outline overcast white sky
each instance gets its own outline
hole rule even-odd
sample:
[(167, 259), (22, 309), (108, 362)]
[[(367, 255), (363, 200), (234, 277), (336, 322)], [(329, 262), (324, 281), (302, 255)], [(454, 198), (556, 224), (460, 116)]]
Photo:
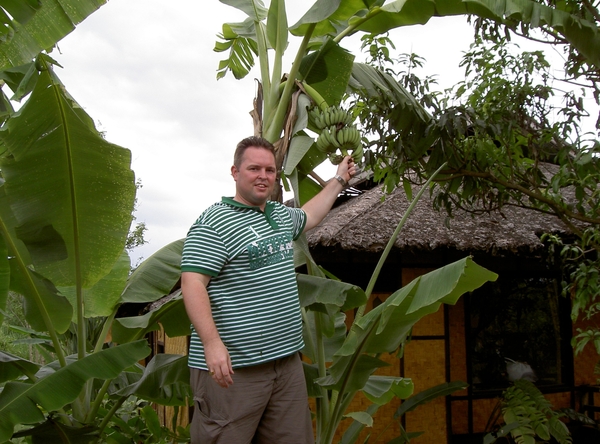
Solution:
[[(216, 81), (216, 68), (224, 55), (212, 51), (222, 23), (240, 21), (244, 18), (240, 12), (215, 0), (110, 0), (59, 43), (60, 52), (51, 54), (64, 68), (56, 71), (71, 94), (95, 121), (108, 140), (132, 151), (132, 168), (144, 186), (138, 194), (137, 220), (146, 222), (148, 244), (133, 251), (132, 262), (142, 255), (145, 259), (165, 245), (183, 237), (202, 210), (225, 195), (234, 195), (234, 183), (230, 175), (233, 151), (237, 142), (252, 133), (252, 122), (249, 116), (255, 91), (254, 74), (239, 82), (229, 74), (223, 79)], [(462, 71), (458, 66), (462, 53), (468, 49), (473, 33), (463, 17), (433, 19), (426, 26), (415, 26), (395, 31), (392, 36), (399, 53), (414, 52), (427, 59), (427, 74), (438, 76), (441, 85), (450, 86), (462, 79)], [(313, 2), (301, 0), (287, 0), (289, 23), (295, 23)], [(342, 46), (356, 50), (360, 41), (356, 38), (351, 42), (342, 42)]]

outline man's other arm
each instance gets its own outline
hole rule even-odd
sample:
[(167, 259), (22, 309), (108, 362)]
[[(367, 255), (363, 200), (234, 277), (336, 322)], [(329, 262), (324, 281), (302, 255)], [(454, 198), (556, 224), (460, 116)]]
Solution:
[(192, 272), (182, 272), (182, 278), (181, 285), (184, 304), (189, 318), (200, 338), (204, 347), (205, 357), (207, 365), (210, 371), (214, 372), (213, 376), (216, 382), (221, 386), (226, 388), (233, 383), (231, 376), (234, 372), (233, 371), (229, 354), (227, 349), (221, 339), (213, 319), (207, 287), (210, 281), (211, 277), (204, 274)]

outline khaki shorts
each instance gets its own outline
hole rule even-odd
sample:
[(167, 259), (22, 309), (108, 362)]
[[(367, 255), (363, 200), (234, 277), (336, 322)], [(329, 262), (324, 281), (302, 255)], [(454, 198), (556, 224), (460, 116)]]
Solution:
[(220, 387), (206, 371), (190, 368), (192, 389), (194, 394), (195, 406), (190, 431), (193, 444), (313, 444), (314, 440), (304, 374), (300, 357), (296, 354), (267, 363), (245, 368), (234, 369), (233, 384), (227, 388)]

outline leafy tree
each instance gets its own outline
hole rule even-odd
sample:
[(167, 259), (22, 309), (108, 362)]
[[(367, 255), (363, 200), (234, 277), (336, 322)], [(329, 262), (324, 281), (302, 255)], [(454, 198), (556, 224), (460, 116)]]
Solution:
[[(564, 293), (573, 297), (572, 319), (591, 319), (597, 314), (598, 282), (598, 225), (599, 221), (597, 183), (600, 178), (597, 152), (600, 147), (598, 139), (584, 129), (583, 122), (588, 115), (581, 100), (586, 91), (566, 91), (561, 107), (555, 95), (561, 92), (554, 85), (550, 66), (540, 51), (522, 52), (502, 38), (488, 43), (478, 38), (463, 59), (467, 79), (454, 88), (452, 96), (429, 92), (428, 86), (421, 90), (411, 89), (418, 105), (413, 106), (393, 90), (407, 85), (409, 77), (380, 70), (381, 86), (358, 87), (355, 108), (361, 110), (360, 119), (370, 136), (371, 151), (367, 159), (377, 178), (383, 179), (389, 189), (402, 182), (409, 189), (407, 171), (416, 171), (421, 177), (447, 161), (448, 166), (442, 173), (435, 204), (451, 213), (455, 207), (478, 213), (499, 210), (505, 205), (517, 205), (555, 215), (560, 218), (574, 235), (575, 240), (548, 235), (543, 238), (552, 243), (550, 250), (559, 252), (564, 266)], [(600, 351), (600, 332), (594, 328), (579, 331), (574, 341), (576, 352), (588, 343), (593, 343)], [(593, 90), (597, 87), (590, 70), (587, 75)]]

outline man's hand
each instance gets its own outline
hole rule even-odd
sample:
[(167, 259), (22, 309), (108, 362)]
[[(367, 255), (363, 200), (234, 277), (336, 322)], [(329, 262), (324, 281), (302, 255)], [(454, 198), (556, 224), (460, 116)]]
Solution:
[(205, 359), (211, 376), (220, 386), (226, 388), (233, 383), (231, 375), (235, 374), (232, 368), (230, 356), (227, 349), (221, 340), (218, 338), (204, 344)]
[[(320, 223), (329, 211), (343, 187), (338, 180), (332, 179), (327, 184), (325, 188), (301, 207), (306, 212), (307, 219), (304, 230), (306, 232)], [(351, 156), (346, 156), (338, 166), (337, 170), (337, 174), (347, 182), (356, 174), (357, 169)]]
[(351, 156), (346, 156), (338, 166), (336, 174), (340, 176), (347, 182), (351, 181), (350, 180), (358, 171), (353, 159)]
[(218, 332), (213, 318), (210, 303), (210, 299), (207, 290), (211, 277), (200, 273), (188, 272), (183, 272), (181, 284), (184, 304), (189, 317), (204, 346), (205, 358), (209, 371), (214, 380), (221, 386), (225, 388), (234, 383), (231, 377), (233, 371), (230, 356), (227, 349), (223, 343)]

